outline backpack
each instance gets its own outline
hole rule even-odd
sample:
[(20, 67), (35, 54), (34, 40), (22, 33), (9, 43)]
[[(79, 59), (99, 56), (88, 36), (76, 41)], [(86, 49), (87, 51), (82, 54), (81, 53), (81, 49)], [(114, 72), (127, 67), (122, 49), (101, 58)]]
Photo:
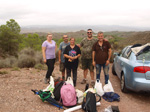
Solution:
[(60, 81), (57, 85), (56, 83), (56, 86), (54, 90), (54, 92), (55, 100), (58, 101), (60, 100), (60, 92), (62, 85), (63, 87), (64, 81)]
[[(100, 95), (93, 93), (89, 91), (88, 91), (85, 98), (84, 99), (82, 105), (82, 109), (86, 111), (84, 112), (97, 112), (96, 106), (96, 102), (98, 102), (102, 99), (101, 98)], [(99, 96), (99, 100), (97, 101), (96, 100), (96, 96), (95, 95)]]
[(76, 105), (77, 103), (76, 92), (74, 87), (70, 84), (63, 83), (65, 84), (63, 85), (60, 92), (61, 96), (62, 104), (67, 107), (71, 107)]
[(117, 93), (111, 92), (107, 92), (102, 96), (103, 98), (104, 99), (109, 102), (118, 101), (120, 101), (120, 97)]

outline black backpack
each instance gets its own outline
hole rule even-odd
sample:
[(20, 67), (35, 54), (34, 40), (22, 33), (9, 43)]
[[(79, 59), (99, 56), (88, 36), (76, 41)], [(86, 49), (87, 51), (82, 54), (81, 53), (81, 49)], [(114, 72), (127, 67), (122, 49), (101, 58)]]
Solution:
[(53, 98), (57, 101), (61, 100), (60, 99), (60, 92), (62, 85), (63, 87), (64, 81), (60, 81), (60, 82), (56, 84), (56, 86), (54, 90), (54, 94), (55, 98)]
[[(87, 92), (86, 96), (83, 101), (82, 105), (82, 109), (86, 111), (84, 112), (97, 112), (96, 106), (96, 102), (99, 102), (101, 99), (101, 97), (97, 94), (93, 93), (89, 91), (90, 92)], [(96, 96), (95, 95), (99, 96), (99, 100), (97, 101), (96, 100)]]

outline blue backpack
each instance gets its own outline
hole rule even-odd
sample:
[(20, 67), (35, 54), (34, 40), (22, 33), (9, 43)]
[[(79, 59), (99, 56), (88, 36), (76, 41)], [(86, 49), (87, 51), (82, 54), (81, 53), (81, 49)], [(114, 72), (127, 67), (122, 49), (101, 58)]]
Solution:
[(107, 92), (102, 96), (103, 98), (104, 99), (109, 102), (118, 101), (120, 101), (120, 97), (117, 93), (111, 92)]

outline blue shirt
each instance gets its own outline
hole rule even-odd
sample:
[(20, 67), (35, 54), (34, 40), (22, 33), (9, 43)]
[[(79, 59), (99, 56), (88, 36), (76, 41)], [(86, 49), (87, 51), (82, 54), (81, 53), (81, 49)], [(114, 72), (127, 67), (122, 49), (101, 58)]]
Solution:
[(70, 45), (69, 41), (68, 43), (61, 42), (59, 48), (60, 51), (61, 49), (61, 62), (64, 63), (65, 61), (64, 54), (63, 54), (65, 49), (67, 45)]

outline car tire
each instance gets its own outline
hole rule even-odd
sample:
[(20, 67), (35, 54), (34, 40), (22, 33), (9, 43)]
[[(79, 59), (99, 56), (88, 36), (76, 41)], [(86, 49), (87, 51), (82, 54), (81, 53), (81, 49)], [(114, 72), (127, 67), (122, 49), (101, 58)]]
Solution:
[(124, 73), (122, 73), (121, 78), (121, 83), (120, 81), (121, 85), (121, 91), (124, 93), (128, 93), (129, 92), (127, 88), (126, 89), (125, 80)]
[(112, 66), (112, 73), (113, 75), (117, 75), (114, 68), (114, 63)]

